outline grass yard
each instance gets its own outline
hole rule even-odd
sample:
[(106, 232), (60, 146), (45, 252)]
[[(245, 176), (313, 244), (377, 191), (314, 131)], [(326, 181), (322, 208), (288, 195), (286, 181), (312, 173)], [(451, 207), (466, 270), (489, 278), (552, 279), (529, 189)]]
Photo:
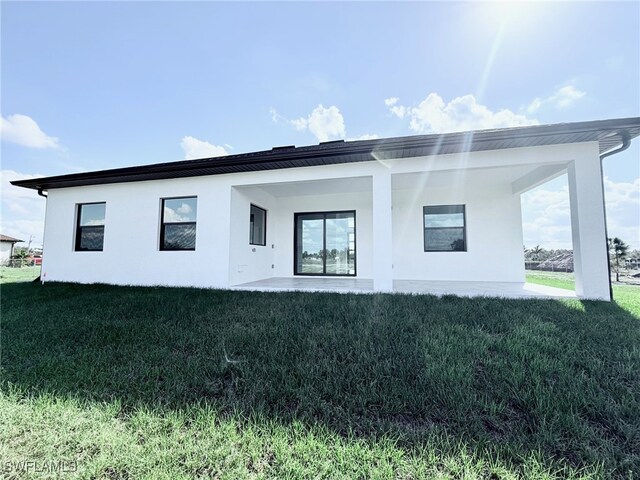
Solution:
[[(575, 290), (575, 281), (573, 273), (538, 271), (526, 271), (526, 282), (531, 283), (545, 285), (553, 287), (566, 289)], [(626, 308), (637, 316), (640, 316), (640, 285), (632, 285), (615, 282), (613, 284), (615, 301)]]
[(226, 478), (444, 478), (467, 479), (640, 478), (640, 289), (616, 287), (618, 302), (474, 299), (399, 295), (352, 295), (321, 293), (278, 293), (24, 283), (2, 284), (2, 364), (0, 390), (0, 461), (6, 478)]
[(40, 265), (35, 266), (27, 266), (19, 268), (0, 266), (0, 284), (6, 283), (21, 282), (32, 281), (40, 275)]
[(540, 271), (526, 270), (526, 282), (531, 283), (545, 285), (553, 287), (574, 290), (575, 288), (575, 278), (573, 273), (555, 272)]

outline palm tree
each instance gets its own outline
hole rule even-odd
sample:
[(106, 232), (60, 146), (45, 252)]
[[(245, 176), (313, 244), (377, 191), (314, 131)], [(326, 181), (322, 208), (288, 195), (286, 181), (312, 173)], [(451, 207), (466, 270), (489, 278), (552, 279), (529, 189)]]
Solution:
[(537, 247), (532, 248), (530, 251), (531, 254), (533, 259), (535, 260), (539, 260), (540, 255), (543, 251), (543, 249), (538, 245), (535, 246)]
[(614, 269), (616, 273), (616, 281), (619, 282), (619, 276), (620, 264), (622, 260), (626, 257), (628, 250), (629, 246), (623, 241), (620, 238), (616, 237), (612, 239), (610, 238), (608, 239), (610, 255), (613, 257), (614, 263)]

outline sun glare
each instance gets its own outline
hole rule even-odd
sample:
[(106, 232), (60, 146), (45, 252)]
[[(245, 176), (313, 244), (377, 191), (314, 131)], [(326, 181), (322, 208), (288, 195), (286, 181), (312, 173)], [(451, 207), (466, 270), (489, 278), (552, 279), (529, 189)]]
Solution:
[(501, 25), (506, 26), (516, 26), (520, 27), (531, 22), (531, 17), (535, 9), (534, 6), (537, 4), (533, 2), (512, 0), (510, 1), (501, 1), (493, 2), (491, 5), (492, 16), (500, 21)]

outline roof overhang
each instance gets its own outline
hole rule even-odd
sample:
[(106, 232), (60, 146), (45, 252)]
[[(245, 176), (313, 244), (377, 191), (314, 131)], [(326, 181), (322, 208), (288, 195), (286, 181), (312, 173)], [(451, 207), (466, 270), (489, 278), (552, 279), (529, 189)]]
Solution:
[(91, 185), (131, 182), (258, 171), (359, 162), (388, 159), (440, 155), (470, 152), (598, 141), (601, 155), (622, 145), (624, 135), (634, 138), (640, 135), (640, 117), (630, 118), (531, 126), (452, 133), (410, 136), (358, 141), (336, 141), (301, 147), (278, 147), (271, 150), (218, 157), (146, 165), (33, 179), (12, 181), (12, 185), (39, 190)]
[(23, 240), (17, 239), (10, 237), (0, 236), (0, 242), (10, 243), (14, 244), (23, 242)]

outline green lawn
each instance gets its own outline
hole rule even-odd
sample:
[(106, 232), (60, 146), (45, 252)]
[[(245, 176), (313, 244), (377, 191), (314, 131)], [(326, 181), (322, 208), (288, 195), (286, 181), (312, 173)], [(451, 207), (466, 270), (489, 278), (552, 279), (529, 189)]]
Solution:
[[(573, 273), (534, 271), (527, 271), (526, 276), (526, 282), (545, 285), (553, 287), (574, 290), (575, 288), (575, 281)], [(621, 305), (637, 315), (639, 315), (640, 309), (640, 285), (626, 285), (614, 282), (614, 300)]]
[(2, 364), (0, 390), (0, 464), (7, 478), (44, 478), (44, 472), (15, 471), (16, 462), (33, 462), (33, 468), (53, 465), (67, 470), (50, 478), (229, 478), (445, 478), (466, 479), (637, 478), (640, 474), (640, 291), (621, 291), (618, 303), (575, 301), (474, 299), (397, 295), (352, 295), (321, 293), (278, 293), (24, 283), (2, 284)]
[(573, 273), (537, 271), (528, 271), (526, 273), (526, 282), (531, 283), (545, 285), (553, 287), (574, 290), (575, 288), (575, 281)]
[(19, 268), (0, 266), (0, 284), (5, 283), (29, 281), (32, 281), (40, 275), (40, 265), (35, 266), (31, 266)]

